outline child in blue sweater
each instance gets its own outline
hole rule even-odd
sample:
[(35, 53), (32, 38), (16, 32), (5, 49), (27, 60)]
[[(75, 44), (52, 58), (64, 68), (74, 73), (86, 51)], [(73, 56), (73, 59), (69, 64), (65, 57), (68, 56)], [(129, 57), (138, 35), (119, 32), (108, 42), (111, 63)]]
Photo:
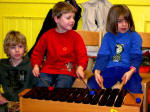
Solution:
[(93, 71), (95, 75), (88, 80), (88, 84), (91, 88), (95, 88), (99, 89), (101, 86), (102, 81), (104, 83), (104, 87), (109, 88), (111, 88), (117, 81), (121, 82), (124, 78), (125, 82), (124, 89), (128, 89), (130, 92), (135, 93), (142, 93), (141, 80), (141, 78), (139, 74), (139, 69), (142, 59), (142, 53), (141, 49), (142, 45), (142, 40), (140, 36), (135, 30), (134, 22), (132, 18), (132, 15), (129, 9), (126, 5), (115, 5), (110, 8), (107, 19), (106, 29), (108, 33), (105, 34), (103, 38), (101, 46), (97, 55), (96, 63), (94, 68)]

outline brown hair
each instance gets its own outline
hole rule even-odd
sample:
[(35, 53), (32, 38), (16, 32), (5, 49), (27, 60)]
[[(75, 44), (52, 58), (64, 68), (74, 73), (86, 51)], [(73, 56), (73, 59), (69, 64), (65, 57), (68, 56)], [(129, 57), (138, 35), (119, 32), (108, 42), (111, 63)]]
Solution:
[(52, 15), (53, 19), (55, 15), (58, 19), (59, 18), (63, 15), (62, 14), (66, 13), (71, 12), (75, 13), (75, 9), (70, 3), (66, 2), (59, 2), (56, 4), (55, 5), (52, 10)]
[(135, 27), (131, 12), (130, 12), (129, 8), (125, 5), (117, 4), (119, 5), (113, 5), (110, 9), (108, 13), (106, 27), (106, 31), (108, 32), (112, 32), (113, 34), (117, 34), (118, 25), (117, 20), (121, 15), (125, 17), (124, 18), (128, 21), (129, 25), (129, 29), (132, 33), (133, 32), (135, 31)]
[(10, 44), (16, 45), (20, 43), (24, 45), (25, 49), (24, 53), (28, 52), (27, 51), (26, 39), (25, 36), (18, 31), (11, 31), (9, 32), (8, 32), (5, 38), (3, 48), (4, 46), (4, 51), (7, 55), (9, 58), (8, 46), (9, 48)]

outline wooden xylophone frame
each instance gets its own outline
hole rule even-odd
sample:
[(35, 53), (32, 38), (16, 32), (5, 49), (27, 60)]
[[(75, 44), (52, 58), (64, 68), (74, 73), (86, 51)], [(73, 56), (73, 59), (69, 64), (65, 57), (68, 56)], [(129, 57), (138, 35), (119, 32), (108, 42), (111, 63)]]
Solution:
[(141, 98), (141, 103), (137, 104), (136, 104), (135, 100), (133, 100), (131, 95), (129, 94), (126, 95), (123, 102), (124, 104), (120, 107), (113, 107), (103, 106), (87, 104), (77, 103), (72, 103), (56, 101), (46, 100), (40, 100), (36, 99), (26, 98), (22, 97), (31, 89), (27, 89), (23, 91), (19, 94), (20, 102), (20, 112), (52, 112), (140, 112), (143, 99), (143, 94), (133, 94), (136, 96)]

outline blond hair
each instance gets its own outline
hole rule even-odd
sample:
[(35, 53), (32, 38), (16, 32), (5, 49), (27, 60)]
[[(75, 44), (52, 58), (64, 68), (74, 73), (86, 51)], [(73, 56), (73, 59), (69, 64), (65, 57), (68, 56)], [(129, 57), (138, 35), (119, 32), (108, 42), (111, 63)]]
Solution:
[(9, 48), (10, 44), (15, 45), (19, 44), (19, 43), (23, 44), (25, 49), (24, 52), (25, 54), (27, 51), (27, 47), (26, 40), (25, 36), (18, 31), (12, 31), (8, 32), (5, 38), (3, 46), (4, 47), (4, 51), (9, 58), (8, 46)]

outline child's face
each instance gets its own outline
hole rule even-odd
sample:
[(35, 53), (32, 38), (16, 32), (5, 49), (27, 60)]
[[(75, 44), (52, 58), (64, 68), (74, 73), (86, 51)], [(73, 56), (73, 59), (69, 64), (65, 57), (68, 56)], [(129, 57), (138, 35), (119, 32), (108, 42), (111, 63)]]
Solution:
[(16, 45), (11, 44), (9, 45), (8, 50), (10, 57), (12, 60), (21, 60), (24, 55), (25, 48), (23, 44), (20, 43)]
[(118, 28), (118, 32), (122, 33), (126, 33), (129, 29), (129, 22), (123, 17), (125, 16), (120, 15), (122, 16), (119, 16), (118, 20), (117, 18)]
[(57, 25), (57, 28), (58, 32), (65, 32), (72, 29), (73, 25), (74, 27), (75, 19), (74, 21), (75, 14), (71, 12), (66, 13), (62, 14), (62, 16), (60, 18), (54, 17), (54, 19)]

